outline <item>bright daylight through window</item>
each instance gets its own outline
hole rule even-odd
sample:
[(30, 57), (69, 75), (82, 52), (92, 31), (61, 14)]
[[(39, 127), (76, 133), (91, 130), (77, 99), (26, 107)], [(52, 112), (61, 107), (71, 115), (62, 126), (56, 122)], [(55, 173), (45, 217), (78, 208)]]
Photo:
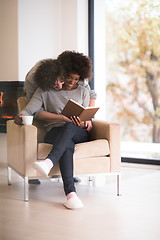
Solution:
[(160, 159), (160, 0), (111, 0), (106, 0), (106, 79), (107, 85), (106, 89), (107, 115), (107, 120), (120, 123), (121, 127), (122, 153), (122, 157), (132, 157), (152, 159)]

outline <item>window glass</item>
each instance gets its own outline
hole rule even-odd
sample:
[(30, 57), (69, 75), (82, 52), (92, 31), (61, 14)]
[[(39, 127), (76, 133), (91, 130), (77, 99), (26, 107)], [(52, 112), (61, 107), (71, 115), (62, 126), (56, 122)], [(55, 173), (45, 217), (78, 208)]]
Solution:
[(106, 51), (106, 107), (107, 111), (106, 118), (109, 121), (121, 123), (122, 156), (127, 157), (157, 158), (160, 159), (160, 14), (160, 0), (111, 0), (105, 0), (105, 13)]

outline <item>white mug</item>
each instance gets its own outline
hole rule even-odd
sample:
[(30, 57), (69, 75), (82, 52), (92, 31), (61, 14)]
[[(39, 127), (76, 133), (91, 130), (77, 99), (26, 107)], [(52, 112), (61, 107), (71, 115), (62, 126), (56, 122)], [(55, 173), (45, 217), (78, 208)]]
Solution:
[(32, 125), (33, 120), (33, 116), (22, 116), (22, 124), (27, 125)]

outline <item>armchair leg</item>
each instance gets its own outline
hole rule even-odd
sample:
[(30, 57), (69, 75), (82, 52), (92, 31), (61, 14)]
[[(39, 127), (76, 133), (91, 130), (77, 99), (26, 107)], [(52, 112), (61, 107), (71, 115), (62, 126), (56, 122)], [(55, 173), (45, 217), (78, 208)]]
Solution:
[(117, 178), (117, 196), (120, 196), (120, 175), (118, 173)]
[(27, 202), (29, 201), (28, 190), (28, 177), (24, 177), (24, 201)]
[(95, 176), (91, 176), (93, 177), (89, 176), (89, 180), (88, 178), (89, 182), (89, 186), (92, 187), (90, 186), (94, 187), (96, 185), (96, 181)]
[(8, 167), (8, 185), (11, 185), (11, 169), (12, 168)]

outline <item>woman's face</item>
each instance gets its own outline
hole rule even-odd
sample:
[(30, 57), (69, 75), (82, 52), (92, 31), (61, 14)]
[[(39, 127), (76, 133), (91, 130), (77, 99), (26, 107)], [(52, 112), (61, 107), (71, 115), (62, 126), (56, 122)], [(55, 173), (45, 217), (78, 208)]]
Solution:
[(63, 83), (64, 85), (64, 80), (63, 80), (59, 77), (58, 77), (53, 86), (53, 87), (55, 90), (59, 90), (62, 89)]
[(68, 90), (72, 90), (76, 88), (77, 88), (77, 84), (80, 78), (80, 75), (76, 74), (70, 73), (66, 79), (64, 85), (63, 84), (63, 89)]

